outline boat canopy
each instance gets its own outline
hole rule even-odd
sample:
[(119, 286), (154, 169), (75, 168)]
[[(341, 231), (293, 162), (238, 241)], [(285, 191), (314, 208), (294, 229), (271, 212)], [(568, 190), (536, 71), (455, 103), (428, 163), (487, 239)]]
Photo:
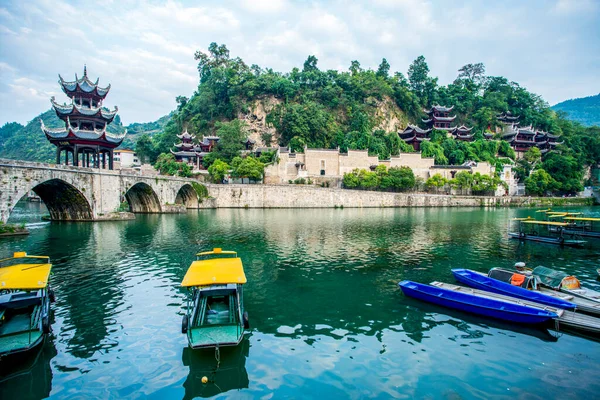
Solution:
[(539, 266), (533, 269), (532, 274), (537, 278), (546, 286), (558, 289), (562, 288), (567, 289), (576, 289), (580, 288), (580, 283), (576, 277), (568, 275), (566, 273), (541, 266)]
[(521, 223), (532, 224), (541, 225), (560, 226), (567, 226), (570, 224), (563, 222), (544, 221), (530, 220), (522, 220)]
[(48, 284), (48, 280), (51, 269), (51, 264), (47, 263), (42, 264), (18, 264), (0, 268), (0, 290), (11, 289), (33, 290), (45, 288)]
[(551, 209), (542, 209), (544, 210), (540, 210), (534, 211), (537, 213), (547, 213), (551, 211)]
[(578, 221), (595, 222), (600, 222), (600, 218), (595, 218), (577, 217), (566, 217), (563, 219), (571, 221)]
[(206, 260), (194, 261), (189, 268), (182, 282), (183, 287), (203, 286), (221, 284), (245, 284), (247, 281), (241, 260), (238, 256), (234, 258), (215, 258)]

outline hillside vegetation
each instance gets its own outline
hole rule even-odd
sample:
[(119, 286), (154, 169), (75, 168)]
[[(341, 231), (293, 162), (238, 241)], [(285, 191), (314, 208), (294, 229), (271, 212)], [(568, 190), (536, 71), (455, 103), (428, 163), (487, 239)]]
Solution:
[[(435, 158), (436, 164), (461, 164), (466, 161), (488, 161), (496, 165), (515, 161), (518, 177), (537, 192), (572, 193), (582, 189), (585, 168), (600, 163), (600, 128), (584, 126), (554, 112), (543, 99), (504, 77), (485, 75), (484, 64), (467, 64), (458, 71), (456, 79), (447, 86), (439, 85), (437, 78), (431, 75), (424, 56), (420, 56), (409, 66), (407, 75), (391, 71), (389, 63), (384, 58), (376, 70), (364, 69), (358, 61), (351, 61), (347, 71), (320, 70), (316, 56), (308, 56), (303, 65), (285, 73), (247, 64), (239, 57), (232, 58), (226, 46), (212, 43), (207, 52), (197, 51), (194, 58), (198, 62), (199, 84), (191, 98), (177, 96), (177, 109), (154, 124), (130, 124), (132, 135), (123, 146), (130, 146), (134, 140), (138, 156), (144, 161), (155, 162), (161, 154), (168, 153), (179, 140), (176, 136), (186, 129), (200, 139), (205, 135), (219, 135), (221, 139), (215, 152), (204, 158), (204, 166), (208, 169), (217, 159), (229, 165), (243, 147), (241, 138), (251, 137), (260, 145), (288, 146), (294, 151), (303, 151), (305, 146), (316, 148), (362, 149), (382, 159), (413, 150), (399, 138), (397, 133), (409, 123), (420, 125), (424, 109), (436, 104), (454, 106), (455, 124), (474, 127), (475, 141), (469, 143), (455, 140), (435, 130), (430, 142), (423, 142), (422, 155)], [(495, 115), (508, 111), (520, 117), (520, 124), (560, 135), (564, 145), (542, 157), (539, 151), (532, 151), (519, 161), (509, 145), (498, 136), (492, 141), (484, 140), (482, 133), (500, 126)], [(10, 135), (0, 155), (41, 161), (53, 157), (53, 150), (41, 132), (37, 119), (23, 128), (13, 125), (4, 125), (0, 135)], [(47, 125), (57, 118), (48, 112), (42, 115)], [(123, 127), (113, 122), (112, 127)]]
[[(261, 133), (261, 144), (278, 144), (301, 152), (305, 146), (316, 148), (365, 149), (383, 159), (412, 149), (398, 138), (397, 130), (405, 127), (407, 123), (420, 124), (424, 109), (436, 104), (452, 106), (457, 116), (456, 123), (474, 127), (476, 141), (469, 143), (458, 141), (435, 132), (422, 148), (423, 155), (434, 157), (437, 164), (460, 164), (468, 160), (503, 164), (516, 158), (508, 143), (501, 140), (485, 141), (482, 133), (500, 126), (495, 115), (507, 111), (519, 116), (521, 126), (527, 125), (562, 136), (563, 146), (541, 158), (539, 151), (532, 151), (524, 159), (516, 161), (518, 177), (524, 181), (533, 170), (542, 170), (547, 173), (535, 173), (528, 186), (539, 192), (570, 193), (579, 191), (583, 188), (585, 167), (597, 164), (600, 160), (600, 127), (587, 128), (555, 113), (543, 99), (504, 77), (486, 76), (484, 64), (468, 64), (460, 69), (454, 82), (446, 86), (439, 85), (436, 77), (431, 76), (425, 58), (421, 55), (409, 66), (408, 77), (399, 72), (391, 73), (389, 63), (383, 58), (377, 70), (363, 69), (358, 61), (351, 61), (348, 71), (320, 70), (316, 56), (308, 56), (302, 67), (283, 73), (253, 65), (249, 66), (240, 58), (231, 58), (226, 46), (212, 43), (207, 52), (197, 51), (194, 58), (198, 61), (199, 85), (192, 98), (177, 97), (178, 107), (162, 133), (153, 137), (142, 135), (136, 148), (141, 158), (153, 161), (162, 153), (167, 153), (178, 140), (175, 136), (185, 129), (198, 136), (213, 134), (221, 136), (253, 135), (256, 129), (254, 122), (257, 108), (264, 112), (265, 126), (272, 128)], [(230, 140), (222, 140), (214, 154), (203, 161), (207, 169), (217, 158), (229, 164), (242, 145)], [(245, 123), (232, 126), (227, 125), (240, 120)], [(243, 132), (235, 132), (238, 125)], [(266, 103), (269, 107), (256, 107)]]
[(578, 122), (586, 126), (600, 126), (600, 93), (598, 95), (568, 100), (557, 104), (552, 107), (553, 110), (564, 113), (565, 118)]

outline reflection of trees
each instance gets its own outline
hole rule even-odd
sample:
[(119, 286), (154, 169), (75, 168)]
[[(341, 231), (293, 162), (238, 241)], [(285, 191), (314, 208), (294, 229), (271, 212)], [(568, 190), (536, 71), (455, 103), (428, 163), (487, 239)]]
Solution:
[(119, 231), (123, 228), (123, 222), (105, 222), (94, 224), (61, 224), (56, 246), (57, 249), (62, 249), (68, 256), (56, 259), (52, 258), (54, 265), (53, 269), (54, 275), (52, 282), (56, 289), (57, 307), (57, 316), (65, 318), (65, 328), (73, 328), (68, 341), (68, 352), (79, 358), (88, 358), (97, 351), (107, 351), (119, 344), (108, 338), (110, 330), (116, 325), (115, 317), (117, 310), (123, 303), (123, 280), (120, 269), (124, 252), (121, 246)]
[[(246, 359), (249, 354), (249, 340), (244, 338), (238, 346), (220, 348), (220, 362), (217, 363), (214, 349), (206, 350), (193, 350), (188, 347), (184, 348), (182, 357), (184, 366), (189, 366), (189, 374), (183, 385), (185, 389), (185, 394), (184, 399), (191, 399), (197, 397), (210, 397), (230, 390), (248, 388), (249, 383), (248, 374), (245, 367)], [(206, 384), (202, 383), (202, 379), (205, 375), (209, 380)]]
[(0, 399), (36, 399), (47, 398), (50, 394), (52, 387), (52, 369), (50, 363), (53, 358), (57, 355), (56, 349), (51, 339), (47, 338), (40, 348), (38, 348), (28, 353), (12, 357), (8, 360), (4, 360), (0, 365)]

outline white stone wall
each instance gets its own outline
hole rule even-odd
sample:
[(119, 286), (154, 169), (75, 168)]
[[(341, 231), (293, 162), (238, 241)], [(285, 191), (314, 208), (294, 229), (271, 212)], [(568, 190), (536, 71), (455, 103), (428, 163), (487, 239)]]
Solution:
[(316, 187), (312, 185), (207, 185), (211, 198), (201, 203), (200, 208), (330, 208), (342, 206), (348, 208), (399, 207), (471, 207), (505, 205), (525, 205), (536, 199), (524, 198), (476, 196), (461, 196), (379, 192)]

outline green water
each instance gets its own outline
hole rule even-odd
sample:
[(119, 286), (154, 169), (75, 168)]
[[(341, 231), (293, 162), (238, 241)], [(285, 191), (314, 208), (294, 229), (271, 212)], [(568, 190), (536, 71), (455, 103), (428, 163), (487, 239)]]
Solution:
[[(511, 267), (517, 260), (573, 272), (588, 286), (600, 289), (595, 272), (600, 263), (600, 240), (580, 250), (533, 243), (521, 244), (506, 237), (508, 219), (533, 213), (526, 209), (406, 209), (224, 210), (189, 211), (186, 215), (138, 215), (135, 221), (88, 223), (44, 223), (30, 226), (31, 236), (0, 240), (0, 258), (19, 250), (50, 256), (54, 266), (51, 281), (56, 293), (52, 334), (38, 355), (4, 367), (0, 390), (1, 399), (51, 398), (137, 398), (174, 399), (212, 396), (254, 398), (439, 398), (462, 399), (512, 398), (543, 399), (596, 398), (600, 390), (600, 343), (582, 337), (521, 327), (479, 318), (405, 298), (396, 284), (404, 278), (426, 283), (435, 280), (453, 282), (450, 268), (468, 268), (485, 271), (494, 266)], [(215, 246), (239, 252), (246, 270), (245, 306), (250, 315), (251, 333), (239, 347), (221, 351), (219, 369), (213, 351), (190, 351), (180, 329), (186, 293), (178, 286), (195, 253)], [(39, 205), (28, 205), (14, 213), (14, 221), (32, 221)], [(600, 216), (599, 209), (582, 209)], [(209, 384), (201, 384), (201, 377), (208, 376)]]

